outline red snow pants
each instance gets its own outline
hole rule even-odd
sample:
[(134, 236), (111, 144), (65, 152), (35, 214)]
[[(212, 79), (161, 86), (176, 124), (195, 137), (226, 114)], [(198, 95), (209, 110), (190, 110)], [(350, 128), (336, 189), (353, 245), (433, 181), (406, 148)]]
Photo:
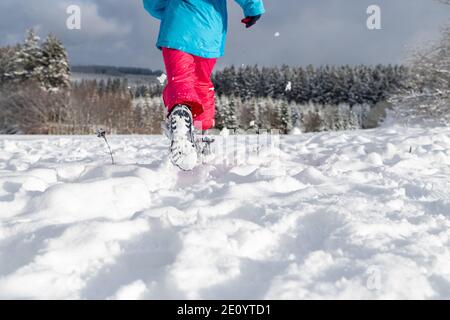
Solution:
[(163, 93), (164, 102), (169, 112), (178, 104), (185, 104), (191, 108), (194, 119), (194, 124), (197, 129), (204, 130), (210, 129), (214, 127), (215, 107), (215, 97), (214, 86), (211, 80), (211, 75), (217, 60), (216, 58), (204, 58), (192, 55), (179, 50), (167, 48), (162, 48), (168, 81)]

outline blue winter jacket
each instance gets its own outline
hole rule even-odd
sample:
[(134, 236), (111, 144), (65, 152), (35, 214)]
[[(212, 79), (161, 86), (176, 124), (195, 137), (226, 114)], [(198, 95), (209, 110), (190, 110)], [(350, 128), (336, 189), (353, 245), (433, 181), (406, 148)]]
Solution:
[[(223, 56), (227, 32), (227, 0), (143, 0), (145, 9), (154, 17), (161, 20), (160, 32), (157, 44), (158, 48), (166, 47), (183, 51), (198, 56), (206, 58), (216, 58)], [(259, 15), (265, 12), (262, 0), (234, 0), (243, 8), (245, 17)]]

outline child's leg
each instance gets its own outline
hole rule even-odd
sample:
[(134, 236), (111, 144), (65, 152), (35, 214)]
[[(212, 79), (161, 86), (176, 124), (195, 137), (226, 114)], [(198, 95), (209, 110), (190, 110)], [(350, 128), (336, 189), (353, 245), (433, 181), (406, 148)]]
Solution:
[(163, 95), (164, 102), (169, 112), (178, 104), (184, 104), (190, 107), (194, 117), (202, 113), (202, 100), (195, 89), (197, 81), (195, 57), (192, 55), (175, 49), (163, 48), (163, 55), (168, 79), (168, 83), (164, 90)]
[(215, 97), (214, 86), (211, 80), (211, 75), (215, 65), (218, 59), (210, 59), (198, 57), (195, 57), (196, 69), (195, 73), (196, 73), (197, 82), (195, 87), (197, 94), (200, 99), (202, 103), (203, 108), (203, 112), (194, 118), (195, 126), (199, 129), (206, 130), (210, 129), (214, 127), (215, 107)]

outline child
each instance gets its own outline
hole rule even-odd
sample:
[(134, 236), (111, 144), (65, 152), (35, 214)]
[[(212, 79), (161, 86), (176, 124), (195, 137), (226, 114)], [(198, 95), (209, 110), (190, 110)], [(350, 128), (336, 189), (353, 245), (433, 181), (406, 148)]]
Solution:
[[(168, 109), (168, 130), (171, 141), (170, 153), (172, 162), (183, 170), (192, 170), (197, 162), (197, 155), (194, 137), (194, 126), (201, 130), (207, 130), (214, 127), (215, 104), (214, 93), (214, 87), (211, 81), (211, 75), (218, 57), (223, 57), (227, 31), (227, 0), (144, 0), (144, 7), (153, 16), (161, 21), (160, 30), (157, 46), (162, 51), (168, 79), (168, 83), (163, 94), (164, 102)], [(245, 17), (242, 21), (248, 28), (255, 24), (265, 11), (262, 0), (236, 0), (243, 9)]]

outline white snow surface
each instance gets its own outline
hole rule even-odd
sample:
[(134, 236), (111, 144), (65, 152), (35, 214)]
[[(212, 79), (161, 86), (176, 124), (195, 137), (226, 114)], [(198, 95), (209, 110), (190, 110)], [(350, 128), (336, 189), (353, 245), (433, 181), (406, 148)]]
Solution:
[[(450, 298), (450, 128), (413, 128), (391, 127), (371, 130), (308, 134), (282, 137), (280, 147), (259, 145), (253, 136), (238, 138), (238, 149), (216, 154), (192, 172), (182, 172), (172, 166), (167, 156), (168, 142), (161, 136), (114, 136), (110, 140), (118, 165), (111, 166), (105, 144), (95, 137), (24, 137), (0, 136), (0, 298), (5, 299), (303, 299), (421, 299)], [(246, 140), (250, 151), (245, 158), (242, 152)], [(236, 138), (230, 135), (223, 137), (228, 143)], [(234, 157), (237, 161), (223, 161)]]

